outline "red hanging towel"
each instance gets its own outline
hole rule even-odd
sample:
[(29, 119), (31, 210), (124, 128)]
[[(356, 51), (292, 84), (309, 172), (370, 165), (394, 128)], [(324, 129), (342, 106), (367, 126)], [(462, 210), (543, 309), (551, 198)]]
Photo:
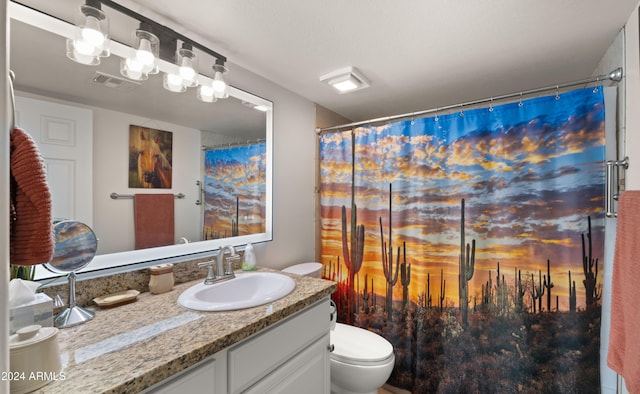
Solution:
[(624, 191), (621, 195), (618, 207), (618, 215), (616, 227), (616, 241), (614, 255), (612, 282), (611, 324), (607, 362), (610, 367), (625, 379), (626, 387), (630, 393), (640, 393), (640, 342), (637, 337), (640, 333), (640, 287), (637, 282), (640, 275), (640, 233), (637, 226), (640, 221), (640, 191)]
[(175, 244), (174, 221), (174, 194), (134, 194), (135, 249), (140, 249), (161, 246), (171, 245)]
[(37, 146), (29, 134), (16, 127), (12, 132), (10, 138), (10, 192), (11, 196), (10, 245), (10, 264), (17, 265), (33, 265), (46, 263), (51, 260), (54, 250), (54, 242), (52, 222), (52, 200), (46, 176), (46, 166)]

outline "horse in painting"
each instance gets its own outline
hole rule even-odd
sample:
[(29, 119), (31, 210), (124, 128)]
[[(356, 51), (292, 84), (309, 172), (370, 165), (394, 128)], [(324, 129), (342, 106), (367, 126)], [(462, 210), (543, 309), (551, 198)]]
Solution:
[(171, 188), (172, 182), (172, 167), (170, 162), (162, 152), (158, 143), (158, 139), (153, 139), (141, 131), (140, 135), (138, 157), (138, 175), (141, 186), (145, 188)]

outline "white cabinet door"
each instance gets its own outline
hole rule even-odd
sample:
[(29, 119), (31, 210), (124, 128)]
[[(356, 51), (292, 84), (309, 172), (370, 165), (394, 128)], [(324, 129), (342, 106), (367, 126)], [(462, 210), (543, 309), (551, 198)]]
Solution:
[(301, 393), (310, 394), (325, 394), (330, 392), (330, 375), (329, 352), (328, 348), (329, 342), (329, 333), (321, 338), (284, 364), (255, 385), (248, 389), (245, 393), (265, 394), (267, 393), (290, 394), (297, 394)]
[(325, 299), (269, 328), (258, 333), (239, 344), (231, 347), (228, 351), (227, 367), (228, 371), (228, 392), (234, 394), (241, 393), (306, 349), (312, 344), (329, 333), (329, 300)]

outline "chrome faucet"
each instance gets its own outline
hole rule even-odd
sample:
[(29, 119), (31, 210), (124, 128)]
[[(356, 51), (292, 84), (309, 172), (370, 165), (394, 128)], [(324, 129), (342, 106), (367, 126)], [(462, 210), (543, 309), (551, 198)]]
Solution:
[[(227, 245), (220, 248), (215, 261), (216, 265), (216, 271), (214, 275), (213, 269), (214, 261), (202, 262), (197, 265), (201, 267), (204, 266), (208, 267), (208, 272), (204, 282), (205, 285), (207, 285), (222, 281), (231, 279), (235, 277), (232, 266), (234, 259), (233, 258), (238, 256), (233, 245)], [(229, 259), (225, 268), (225, 256), (226, 252), (229, 252), (231, 258)]]
[(216, 261), (217, 263), (217, 271), (216, 273), (218, 277), (234, 276), (232, 267), (230, 262), (227, 266), (225, 270), (224, 263), (225, 258), (224, 256), (227, 251), (230, 253), (231, 257), (236, 257), (237, 255), (235, 248), (231, 245), (227, 245), (220, 248), (218, 252)]

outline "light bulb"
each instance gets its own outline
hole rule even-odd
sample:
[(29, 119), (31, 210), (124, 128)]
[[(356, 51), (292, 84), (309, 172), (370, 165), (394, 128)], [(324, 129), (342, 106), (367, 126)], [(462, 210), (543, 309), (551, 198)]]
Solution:
[(174, 85), (178, 85), (182, 84), (182, 80), (183, 80), (181, 76), (176, 74), (167, 74), (168, 78), (170, 84)]
[(164, 75), (163, 80), (163, 84), (164, 88), (170, 91), (175, 92), (183, 92), (187, 89), (183, 84), (183, 80), (181, 76), (177, 74), (169, 73)]
[(85, 25), (82, 29), (81, 33), (83, 40), (89, 43), (95, 47), (99, 47), (101, 48), (105, 41), (105, 35), (101, 32), (100, 27), (100, 23), (97, 18), (91, 16), (87, 16)]
[(96, 65), (100, 64), (100, 58), (91, 54), (84, 54), (80, 52), (76, 49), (76, 42), (72, 39), (66, 39), (66, 53), (68, 58), (78, 63), (89, 65)]
[(189, 82), (189, 83), (193, 81), (195, 76), (195, 71), (192, 66), (192, 62), (190, 58), (186, 56), (182, 58), (182, 62), (180, 67), (179, 70), (180, 75), (184, 81)]
[(129, 71), (142, 72), (143, 66), (143, 64), (135, 59), (128, 58), (130, 59), (126, 59), (126, 65)]
[(198, 99), (204, 102), (212, 102), (216, 101), (215, 93), (213, 87), (210, 85), (200, 85), (198, 89)]
[(74, 48), (77, 53), (84, 56), (93, 56), (97, 53), (99, 52), (96, 47), (89, 42), (85, 40), (74, 40), (73, 43)]
[(152, 68), (154, 67), (155, 56), (152, 52), (151, 48), (151, 44), (148, 39), (142, 38), (140, 41), (140, 45), (138, 50), (136, 52), (136, 59), (143, 65)]
[(128, 58), (126, 59), (121, 59), (120, 66), (120, 73), (124, 76), (130, 79), (141, 81), (148, 79), (148, 75), (143, 69), (143, 65), (138, 61), (134, 58)]
[(225, 90), (227, 85), (223, 78), (222, 74), (220, 71), (216, 71), (214, 76), (214, 80), (213, 81), (212, 86), (215, 92), (219, 93), (223, 93)]
[(228, 91), (226, 88), (224, 91), (220, 92), (215, 92), (216, 98), (225, 99), (229, 97)]

